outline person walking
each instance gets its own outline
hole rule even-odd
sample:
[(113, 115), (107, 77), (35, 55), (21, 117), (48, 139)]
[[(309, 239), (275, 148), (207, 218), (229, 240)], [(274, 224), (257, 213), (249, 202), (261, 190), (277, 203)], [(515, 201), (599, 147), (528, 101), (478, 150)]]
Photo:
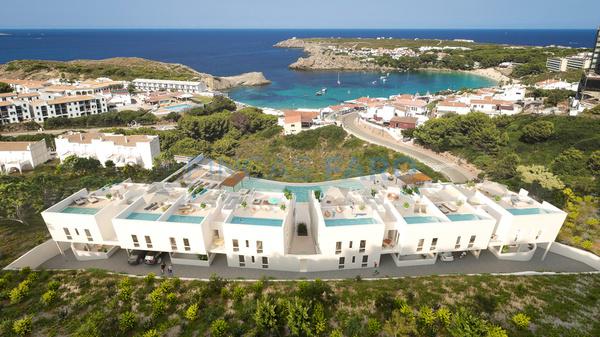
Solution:
[(168, 269), (168, 276), (171, 277), (173, 276), (173, 269), (172, 265), (169, 265), (167, 271)]
[(374, 273), (372, 274), (376, 275), (380, 274), (379, 273), (378, 269), (377, 271), (378, 264), (375, 260), (374, 265)]
[(164, 275), (165, 271), (166, 265), (163, 261), (160, 266), (161, 271), (161, 275)]

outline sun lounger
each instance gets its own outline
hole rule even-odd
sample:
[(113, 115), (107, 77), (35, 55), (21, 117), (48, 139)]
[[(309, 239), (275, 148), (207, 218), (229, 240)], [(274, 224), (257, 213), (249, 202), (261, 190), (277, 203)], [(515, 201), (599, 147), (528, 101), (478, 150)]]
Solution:
[(85, 204), (86, 203), (86, 199), (82, 198), (77, 198), (79, 199), (75, 199), (74, 202), (75, 204), (80, 206)]
[(99, 200), (99, 199), (93, 196), (91, 196), (87, 198), (87, 201), (93, 204), (98, 202)]
[[(150, 204), (143, 209), (146, 210), (150, 210), (154, 207), (158, 205), (156, 204), (158, 203), (154, 202)], [(155, 207), (154, 209), (156, 209)]]
[(456, 212), (458, 210), (457, 207), (456, 207), (452, 205), (447, 203), (443, 203), (443, 206), (447, 208), (448, 210), (452, 212)]

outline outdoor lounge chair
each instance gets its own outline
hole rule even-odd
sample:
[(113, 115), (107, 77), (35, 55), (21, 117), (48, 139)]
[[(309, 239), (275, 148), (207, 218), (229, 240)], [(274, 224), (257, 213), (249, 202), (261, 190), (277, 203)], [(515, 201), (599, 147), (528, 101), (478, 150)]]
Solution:
[(87, 201), (93, 204), (98, 202), (100, 200), (94, 196), (89, 196), (87, 199)]
[(75, 204), (80, 206), (85, 204), (86, 203), (86, 199), (82, 198), (77, 198), (79, 199), (75, 199), (74, 202)]

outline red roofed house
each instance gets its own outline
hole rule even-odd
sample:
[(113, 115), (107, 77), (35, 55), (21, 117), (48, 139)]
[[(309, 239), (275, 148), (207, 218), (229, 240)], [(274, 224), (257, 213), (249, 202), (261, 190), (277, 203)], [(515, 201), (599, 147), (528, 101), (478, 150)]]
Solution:
[(416, 128), (417, 120), (419, 120), (415, 117), (396, 116), (390, 119), (389, 125), (391, 128), (406, 129), (412, 129)]
[(289, 110), (285, 110), (283, 120), (284, 134), (287, 135), (297, 134), (303, 130), (309, 128), (314, 125), (315, 121), (314, 120), (319, 117), (319, 111), (307, 111)]

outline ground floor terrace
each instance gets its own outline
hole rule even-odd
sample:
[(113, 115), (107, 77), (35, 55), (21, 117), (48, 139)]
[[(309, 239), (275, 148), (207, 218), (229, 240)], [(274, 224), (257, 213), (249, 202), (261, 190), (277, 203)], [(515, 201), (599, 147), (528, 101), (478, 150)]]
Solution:
[[(408, 277), (438, 275), (466, 274), (503, 273), (547, 272), (594, 272), (593, 268), (585, 264), (551, 252), (542, 260), (543, 250), (536, 250), (534, 257), (529, 261), (513, 261), (499, 260), (488, 250), (482, 251), (479, 258), (469, 254), (463, 258), (448, 262), (438, 261), (432, 265), (397, 267), (390, 255), (382, 255), (378, 268), (349, 269), (318, 272), (293, 272), (232, 267), (227, 266), (226, 256), (218, 253), (209, 267), (204, 267), (173, 264), (174, 276), (182, 278), (208, 279), (212, 273), (231, 279), (244, 279), (251, 280), (265, 277), (284, 280), (299, 279), (340, 279), (357, 277), (368, 278)], [(152, 273), (160, 276), (160, 266), (138, 265), (128, 265), (127, 260), (127, 254), (126, 250), (120, 250), (109, 258), (104, 260), (82, 261), (77, 260), (69, 248), (63, 255), (57, 255), (44, 263), (38, 268), (45, 269), (84, 269), (93, 268), (106, 270), (110, 272), (142, 276)], [(171, 264), (167, 255), (166, 264)]]

